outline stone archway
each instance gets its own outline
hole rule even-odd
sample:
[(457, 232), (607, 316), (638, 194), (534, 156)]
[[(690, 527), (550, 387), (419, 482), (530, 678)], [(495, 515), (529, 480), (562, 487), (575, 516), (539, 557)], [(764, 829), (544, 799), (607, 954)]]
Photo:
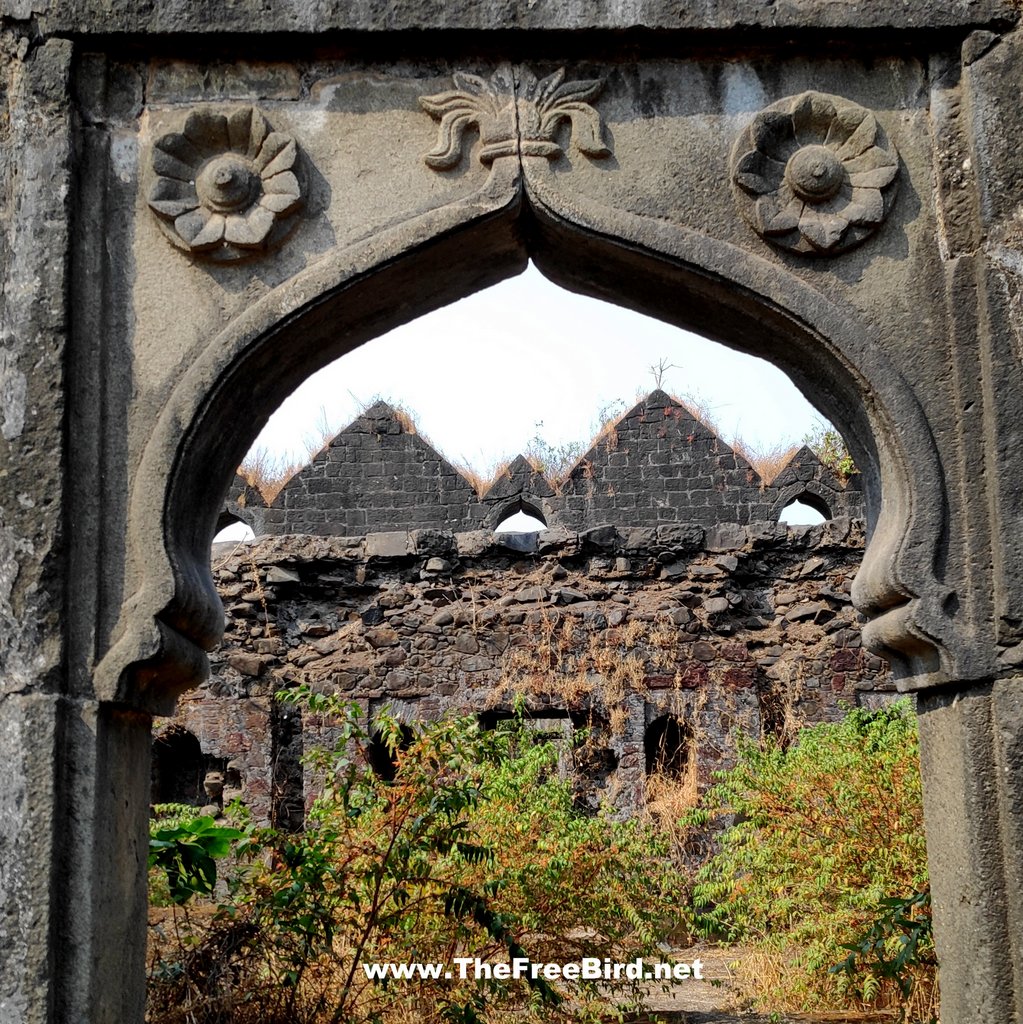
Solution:
[[(753, 34), (721, 5), (683, 11), (652, 1), (638, 30), (620, 8), (601, 5), (589, 15), (513, 5), (526, 36), (481, 30), (497, 16), (487, 5), (453, 9), (434, 25), (419, 11), (394, 13), (392, 36), (362, 10), (314, 18), (306, 6), (276, 18), (243, 3), (204, 13), (213, 48), (198, 57), (172, 32), (204, 21), (184, 3), (173, 15), (79, 2), (14, 18), (7, 98), (12, 142), (2, 156), (10, 215), (4, 222), (3, 434), (10, 486), (0, 501), (0, 619), (6, 670), (0, 754), (12, 765), (14, 798), (0, 806), (3, 887), (13, 905), (0, 932), (0, 994), (27, 1020), (139, 1020), (148, 717), (201, 677), (221, 620), (206, 561), (213, 528), (240, 454), (279, 399), (316, 367), (393, 325), (521, 270), (528, 258), (562, 286), (624, 304), (772, 360), (839, 423), (864, 471), (874, 532), (855, 593), (872, 647), (892, 658), (906, 688), (919, 690), (935, 905), (948, 1022), (1011, 1020), (1022, 1012), (1019, 773), (1023, 764), (1023, 705), (1017, 693), (1023, 634), (1018, 440), (1020, 247), (1016, 228), (1019, 113), (1010, 89), (1023, 64), (1013, 5), (996, 0), (936, 12), (897, 3), (841, 16), (809, 4), (752, 14)], [(136, 32), (127, 61), (110, 42), (117, 32)], [(365, 35), (322, 38), (323, 27)], [(842, 45), (820, 51), (821, 31)]]
[[(495, 159), (486, 181), (487, 206), (480, 215), (479, 200), (444, 208), (415, 223), (411, 246), (405, 229), (360, 243), (359, 250), (334, 252), (269, 294), (209, 341), (171, 392), (142, 456), (128, 517), (128, 576), (139, 584), (125, 605), (110, 652), (98, 668), (97, 683), (113, 701), (163, 707), (203, 669), (203, 650), (217, 641), (221, 606), (209, 580), (210, 517), (221, 507), (221, 490), (208, 487), (211, 476), (229, 484), (235, 466), (260, 424), (297, 382), (332, 357), (401, 320), (478, 286), (482, 266), (487, 280), (518, 271), (530, 257), (556, 281), (707, 333), (778, 362), (835, 419), (856, 448), (867, 482), (874, 533), (855, 587), (859, 607), (873, 618), (864, 635), (896, 665), (906, 683), (917, 688), (938, 684), (965, 672), (955, 661), (963, 654), (943, 605), (947, 591), (933, 571), (947, 516), (938, 459), (924, 414), (910, 386), (885, 356), (874, 331), (851, 307), (832, 302), (794, 276), (721, 242), (595, 204), (563, 211), (544, 156), (522, 161), (513, 154)], [(289, 364), (268, 372), (273, 353), (288, 352)], [(162, 522), (159, 535), (132, 525)], [(407, 299), (396, 314), (391, 297), (398, 291)], [(250, 417), (245, 433), (236, 429), (244, 409)]]
[[(778, 268), (768, 269), (728, 245), (679, 229), (651, 228), (642, 219), (592, 204), (585, 219), (557, 215), (545, 157), (520, 180), (515, 154), (495, 161), (486, 189), (497, 201), (480, 217), (477, 203), (449, 206), (415, 224), (414, 242), (400, 230), (362, 244), (360, 251), (331, 254), (255, 306), (210, 341), (172, 392), (144, 452), (128, 522), (162, 522), (163, 533), (129, 528), (129, 566), (134, 555), (139, 581), (114, 633), (118, 640), (99, 670), (100, 686), (108, 698), (132, 702), (132, 672), (148, 687), (154, 674), (152, 659), (167, 661), (157, 672), (172, 699), (177, 679), (189, 686), (202, 662), (201, 651), (217, 641), (221, 610), (208, 575), (209, 515), (223, 504), (221, 492), (207, 486), (211, 477), (226, 480), (264, 419), (300, 380), (336, 356), (402, 320), (478, 287), (481, 265), (490, 280), (521, 268), (530, 257), (555, 280), (714, 336), (778, 363), (839, 424), (863, 467), (874, 534), (856, 584), (857, 603), (872, 619), (866, 634), (916, 688), (962, 675), (954, 660), (963, 648), (948, 641), (956, 626), (941, 606), (947, 594), (931, 571), (937, 554), (920, 561), (915, 552), (936, 551), (946, 527), (937, 454), (916, 397), (851, 308), (838, 307)], [(268, 373), (270, 352), (287, 350), (290, 364)], [(407, 296), (397, 317), (389, 298), (398, 290)], [(774, 294), (757, 294), (758, 279), (765, 274)], [(247, 432), (235, 430), (243, 407), (250, 417)], [(368, 251), (379, 259), (375, 265), (358, 259)]]

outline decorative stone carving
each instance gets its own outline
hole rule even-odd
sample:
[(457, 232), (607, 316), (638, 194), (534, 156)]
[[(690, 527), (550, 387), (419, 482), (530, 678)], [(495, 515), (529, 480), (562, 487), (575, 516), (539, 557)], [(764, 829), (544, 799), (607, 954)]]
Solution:
[(517, 68), (518, 88), (515, 83), (515, 73), (509, 65), (502, 65), (488, 80), (459, 70), (452, 75), (457, 89), (419, 98), (422, 108), (440, 122), (437, 146), (424, 156), (426, 163), (435, 170), (451, 169), (461, 160), (465, 133), (475, 124), (482, 146), (478, 156), (482, 164), (489, 165), (498, 157), (519, 155), (553, 158), (564, 154), (555, 138), (556, 130), (564, 120), (570, 121), (575, 145), (586, 156), (598, 158), (611, 154), (603, 139), (603, 128), (600, 115), (589, 103), (603, 89), (603, 82), (597, 79), (566, 82), (564, 67), (539, 81), (530, 69)]
[(298, 148), (293, 136), (273, 130), (265, 117), (255, 108), (248, 107), (226, 114), (205, 107), (189, 114), (182, 132), (165, 134), (154, 144), (151, 167), (156, 177), (149, 194), (149, 204), (165, 233), (179, 248), (221, 262), (240, 260), (279, 245), (296, 226), (303, 201), (302, 186), (297, 173)]
[(204, 776), (203, 787), (208, 801), (200, 810), (200, 814), (215, 817), (221, 816), (223, 807), (224, 775), (219, 771), (208, 771)]
[(737, 203), (744, 217), (763, 238), (790, 251), (814, 255), (833, 255), (854, 247), (870, 236), (885, 219), (896, 197), (899, 156), (870, 111), (840, 97), (808, 92), (779, 101), (758, 114), (738, 139), (732, 153), (731, 174)]

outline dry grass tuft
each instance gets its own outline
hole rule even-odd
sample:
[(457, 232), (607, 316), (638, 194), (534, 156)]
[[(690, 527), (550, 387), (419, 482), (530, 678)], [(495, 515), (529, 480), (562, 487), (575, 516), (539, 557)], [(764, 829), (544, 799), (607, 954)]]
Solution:
[[(772, 993), (771, 1006), (776, 1012), (794, 1015), (797, 1020), (810, 1019), (802, 1013), (807, 1007), (807, 993), (793, 984), (794, 966), (806, 956), (806, 950), (798, 947), (780, 949), (761, 945), (744, 951), (743, 955), (731, 964), (737, 1003), (747, 1005), (767, 990)], [(910, 972), (914, 978), (912, 992), (908, 1000), (901, 997), (894, 985), (886, 984), (874, 1000), (841, 1010), (813, 1013), (813, 1021), (833, 1021), (845, 1024), (853, 1020), (867, 1022), (898, 1021), (924, 1021), (936, 1019), (939, 1006), (939, 995), (934, 972), (916, 968)]]
[(799, 449), (799, 446), (784, 443), (769, 448), (757, 449), (748, 444), (740, 438), (736, 438), (732, 445), (733, 449), (744, 458), (760, 476), (762, 485), (769, 485), (787, 465)]
[(656, 771), (646, 777), (646, 800), (644, 815), (668, 841), (673, 861), (677, 864), (685, 864), (690, 861), (693, 852), (694, 828), (684, 823), (684, 816), (698, 805), (701, 793), (697, 760), (697, 748), (695, 740), (689, 740), (686, 766), (680, 775)]
[(472, 485), (478, 496), (482, 497), (502, 476), (508, 475), (512, 459), (505, 458), (494, 463), (488, 468), (482, 471), (465, 462), (456, 462), (451, 465)]
[(394, 418), (405, 433), (415, 435), (421, 435), (416, 420), (414, 412), (402, 404), (390, 403), (394, 413)]
[(304, 464), (271, 455), (266, 448), (260, 447), (249, 452), (238, 470), (238, 474), (245, 480), (248, 485), (260, 493), (267, 504), (271, 504), (288, 481), (303, 468)]
[[(312, 433), (307, 435), (302, 442), (307, 456), (301, 461), (282, 456), (274, 456), (264, 447), (253, 448), (246, 456), (237, 472), (247, 483), (261, 494), (269, 506), (294, 475), (303, 469), (330, 445), (342, 428), (333, 421), (325, 407), (321, 406)], [(404, 432), (420, 436), (429, 444), (429, 440), (419, 431), (414, 412), (405, 405), (381, 399), (388, 402), (394, 413), (394, 418)], [(364, 402), (356, 417), (360, 416), (381, 398), (375, 395), (370, 401)]]

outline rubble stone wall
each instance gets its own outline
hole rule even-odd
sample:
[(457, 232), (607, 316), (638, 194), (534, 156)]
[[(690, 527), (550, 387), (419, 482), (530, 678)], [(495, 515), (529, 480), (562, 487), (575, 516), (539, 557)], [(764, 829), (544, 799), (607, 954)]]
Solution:
[(860, 621), (848, 594), (865, 543), (862, 522), (841, 517), (813, 528), (773, 523), (631, 527), (499, 536), (485, 530), (458, 534), (432, 530), (399, 531), (362, 537), (275, 536), (250, 545), (215, 545), (212, 564), (228, 617), (225, 641), (214, 654), (211, 680), (181, 699), (175, 723), (196, 735), (206, 756), (229, 774), (228, 798), (240, 792), (258, 818), (297, 824), (314, 788), (302, 781), (301, 749), (330, 737), (322, 722), (296, 720), (297, 710), (274, 706), (274, 691), (302, 683), (357, 699), (370, 717), (386, 705), (408, 722), (456, 712), (498, 717), (522, 702), (545, 729), (590, 726), (590, 741), (570, 751), (579, 799), (592, 805), (608, 799), (623, 813), (633, 813), (643, 802), (652, 725), (671, 715), (695, 749), (695, 767), (704, 785), (714, 770), (731, 765), (738, 735), (788, 734), (800, 723), (834, 720), (849, 705), (885, 702), (895, 693), (884, 662), (860, 646)]

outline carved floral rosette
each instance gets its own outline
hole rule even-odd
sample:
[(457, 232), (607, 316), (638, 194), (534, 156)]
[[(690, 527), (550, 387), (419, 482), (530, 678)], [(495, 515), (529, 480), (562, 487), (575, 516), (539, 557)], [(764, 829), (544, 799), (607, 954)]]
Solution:
[(242, 260), (277, 247), (297, 225), (304, 198), (298, 171), (298, 148), (293, 136), (272, 129), (266, 118), (255, 108), (248, 107), (226, 114), (205, 107), (190, 113), (181, 132), (168, 133), (157, 140), (152, 151), (152, 170), (155, 177), (149, 195), (149, 204), (165, 234), (175, 245), (191, 253), (220, 262)]
[(732, 152), (731, 175), (737, 204), (743, 216), (762, 237), (783, 249), (810, 255), (834, 255), (858, 245), (876, 231), (890, 211), (896, 195), (899, 166), (898, 154), (869, 110), (837, 96), (808, 92), (776, 102), (757, 115), (738, 139)]

